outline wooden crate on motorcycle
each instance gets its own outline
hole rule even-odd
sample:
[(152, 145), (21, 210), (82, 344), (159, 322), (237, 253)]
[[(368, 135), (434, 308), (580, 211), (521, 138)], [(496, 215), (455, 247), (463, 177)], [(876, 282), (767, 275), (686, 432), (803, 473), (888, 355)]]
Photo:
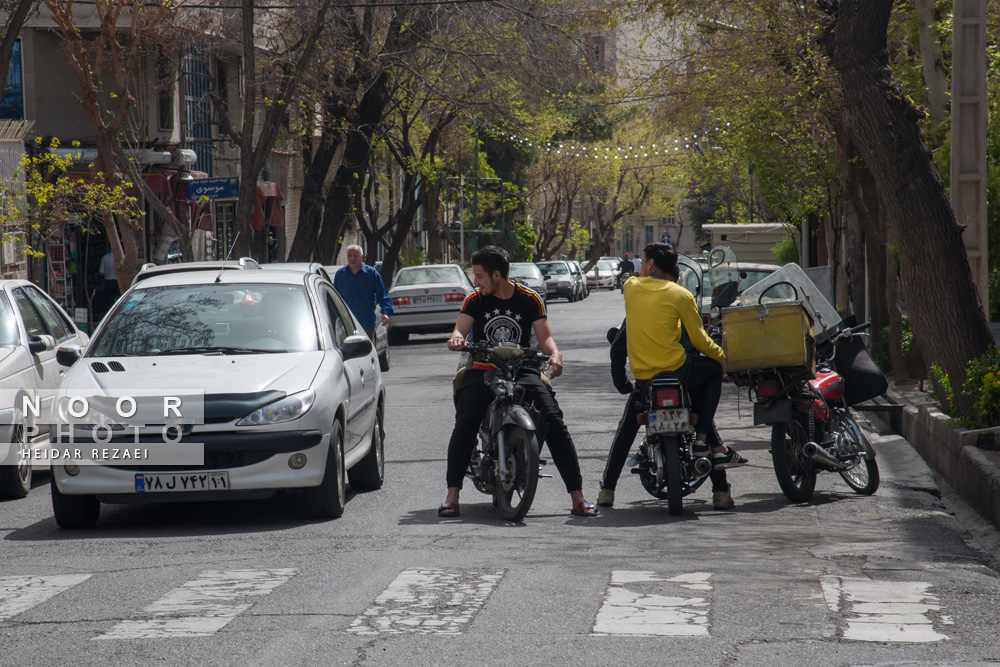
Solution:
[(725, 352), (727, 373), (736, 376), (778, 368), (792, 373), (815, 374), (814, 330), (812, 322), (806, 310), (799, 301), (725, 308), (721, 309), (722, 347)]

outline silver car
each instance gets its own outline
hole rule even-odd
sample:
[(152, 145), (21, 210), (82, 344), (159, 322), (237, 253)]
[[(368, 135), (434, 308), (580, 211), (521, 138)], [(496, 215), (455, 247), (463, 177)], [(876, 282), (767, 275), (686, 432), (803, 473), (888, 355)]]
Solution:
[(82, 453), (82, 460), (52, 461), (52, 504), (57, 523), (64, 528), (91, 526), (97, 522), (101, 503), (161, 502), (267, 498), (279, 490), (294, 490), (307, 514), (319, 518), (338, 518), (345, 509), (347, 480), (355, 490), (380, 489), (384, 480), (383, 418), (386, 397), (372, 344), (327, 278), (316, 272), (284, 268), (263, 270), (248, 263), (240, 270), (221, 269), (162, 271), (136, 282), (107, 315), (85, 349), (66, 345), (57, 352), (59, 363), (69, 368), (55, 398), (53, 448)]
[(26, 280), (0, 280), (0, 498), (20, 498), (26, 496), (31, 488), (33, 467), (48, 468), (44, 457), (24, 455), (26, 444), (34, 454), (47, 445), (49, 416), (54, 397), (63, 373), (56, 360), (56, 346), (64, 344), (85, 345), (89, 337), (77, 328), (72, 320), (60, 306), (34, 284)]
[(397, 273), (389, 290), (395, 312), (390, 316), (388, 336), (391, 344), (405, 343), (411, 333), (451, 333), (466, 297), (474, 288), (465, 271), (458, 264), (435, 264), (404, 267)]
[(540, 270), (534, 263), (528, 262), (512, 262), (509, 267), (509, 277), (525, 285), (542, 297), (543, 302), (547, 304), (547, 300), (548, 294), (545, 281)]

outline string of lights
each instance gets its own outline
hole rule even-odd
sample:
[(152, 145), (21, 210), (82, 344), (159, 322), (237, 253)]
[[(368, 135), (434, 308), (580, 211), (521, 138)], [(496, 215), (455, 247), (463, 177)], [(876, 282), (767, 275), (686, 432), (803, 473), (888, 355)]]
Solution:
[[(492, 131), (507, 140), (536, 151), (554, 152), (559, 155), (565, 154), (569, 156), (609, 160), (643, 158), (678, 153), (708, 140), (710, 132), (696, 133), (655, 143), (641, 143), (618, 146), (604, 144), (598, 145), (579, 142), (543, 142), (530, 137), (522, 136), (502, 130), (496, 129)], [(730, 123), (726, 122), (724, 126), (717, 127), (710, 133), (727, 134)]]

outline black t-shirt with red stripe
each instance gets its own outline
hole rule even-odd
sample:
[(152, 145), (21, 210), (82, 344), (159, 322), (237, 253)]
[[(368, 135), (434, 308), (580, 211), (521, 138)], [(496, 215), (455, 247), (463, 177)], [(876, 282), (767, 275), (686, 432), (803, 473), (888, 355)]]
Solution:
[(474, 318), (472, 330), (473, 340), (477, 342), (486, 341), (493, 345), (512, 342), (524, 347), (530, 347), (538, 343), (534, 336), (533, 323), (546, 317), (545, 305), (540, 296), (533, 290), (515, 282), (515, 289), (511, 299), (503, 300), (491, 295), (484, 295), (477, 289), (465, 299), (461, 312)]

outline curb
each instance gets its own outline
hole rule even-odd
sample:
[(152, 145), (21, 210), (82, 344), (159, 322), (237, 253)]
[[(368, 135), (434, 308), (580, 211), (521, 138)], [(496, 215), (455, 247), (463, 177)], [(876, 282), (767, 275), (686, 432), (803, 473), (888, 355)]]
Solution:
[(956, 493), (996, 528), (1000, 530), (1000, 453), (997, 449), (1000, 442), (1000, 428), (969, 430), (957, 426), (931, 402), (902, 395), (890, 389), (886, 396), (889, 403), (903, 406), (896, 424), (890, 424), (890, 412), (872, 412), (865, 416), (894, 430), (917, 451), (930, 468), (939, 474)]

